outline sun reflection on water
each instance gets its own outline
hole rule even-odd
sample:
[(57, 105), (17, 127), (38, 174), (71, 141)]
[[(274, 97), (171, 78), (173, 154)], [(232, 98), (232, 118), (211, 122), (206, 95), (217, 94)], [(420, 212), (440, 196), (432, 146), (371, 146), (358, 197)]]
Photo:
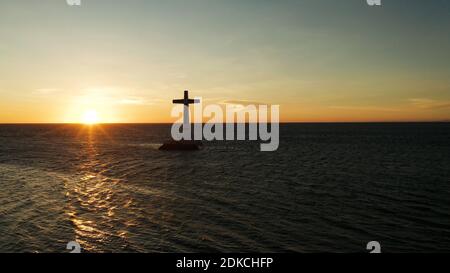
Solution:
[(119, 185), (122, 181), (119, 179), (106, 176), (103, 174), (110, 169), (112, 164), (107, 161), (106, 157), (102, 156), (98, 148), (98, 129), (94, 127), (89, 127), (83, 132), (79, 134), (79, 138), (85, 138), (78, 153), (78, 158), (79, 162), (78, 171), (73, 179), (68, 180), (66, 184), (66, 196), (69, 200), (69, 204), (66, 212), (74, 227), (75, 239), (82, 247), (86, 252), (109, 252), (107, 245), (112, 241), (120, 241), (125, 246), (128, 232), (121, 227), (127, 222), (117, 217), (116, 210), (122, 208), (126, 210), (134, 201), (121, 191)]

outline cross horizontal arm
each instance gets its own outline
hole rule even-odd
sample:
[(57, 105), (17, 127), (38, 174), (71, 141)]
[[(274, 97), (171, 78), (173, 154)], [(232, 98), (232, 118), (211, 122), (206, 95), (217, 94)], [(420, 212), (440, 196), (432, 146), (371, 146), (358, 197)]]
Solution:
[(188, 104), (200, 103), (200, 100), (198, 99), (189, 99), (188, 102)]
[(177, 104), (184, 104), (184, 99), (177, 99), (172, 101), (174, 102), (172, 103)]

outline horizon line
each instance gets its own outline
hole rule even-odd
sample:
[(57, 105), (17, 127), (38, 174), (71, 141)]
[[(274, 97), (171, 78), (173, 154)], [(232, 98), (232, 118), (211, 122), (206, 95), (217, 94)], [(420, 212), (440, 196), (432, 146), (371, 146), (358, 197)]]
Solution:
[[(91, 124), (72, 122), (10, 122), (4, 123), (0, 122), (0, 125), (82, 125), (86, 126), (109, 125), (152, 125), (170, 125), (175, 123), (167, 122), (108, 122)], [(416, 121), (411, 121), (294, 121), (278, 122), (278, 124), (359, 124), (382, 123), (393, 123), (391, 124), (400, 123), (450, 123), (450, 120), (423, 121)], [(255, 124), (253, 123), (245, 122), (245, 124)], [(243, 124), (235, 122), (231, 124)], [(221, 124), (229, 124), (225, 122)], [(268, 122), (266, 123), (270, 124), (273, 122)], [(193, 124), (199, 124), (197, 123), (190, 123)], [(205, 122), (201, 124), (206, 124)]]

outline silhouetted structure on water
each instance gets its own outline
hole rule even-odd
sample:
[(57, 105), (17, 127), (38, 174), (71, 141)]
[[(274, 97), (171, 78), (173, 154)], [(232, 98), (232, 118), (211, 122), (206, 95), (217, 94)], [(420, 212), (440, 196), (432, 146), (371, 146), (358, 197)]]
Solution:
[[(158, 150), (168, 150), (189, 151), (198, 150), (201, 145), (201, 141), (183, 140), (178, 141), (172, 140), (164, 143)], [(193, 99), (189, 99), (189, 95), (187, 89), (184, 93), (184, 99), (174, 99), (173, 102), (175, 104), (184, 104), (183, 121), (183, 133), (188, 134), (186, 135), (191, 135), (191, 127), (189, 115), (189, 104), (199, 103), (201, 101)]]

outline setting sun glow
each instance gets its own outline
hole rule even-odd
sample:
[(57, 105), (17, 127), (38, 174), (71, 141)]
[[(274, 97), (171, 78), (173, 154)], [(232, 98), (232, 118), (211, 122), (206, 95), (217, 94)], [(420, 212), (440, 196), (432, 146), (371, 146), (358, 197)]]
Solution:
[(89, 110), (85, 112), (83, 118), (83, 122), (84, 124), (88, 124), (90, 125), (98, 123), (99, 121), (98, 115), (96, 111), (94, 110)]

